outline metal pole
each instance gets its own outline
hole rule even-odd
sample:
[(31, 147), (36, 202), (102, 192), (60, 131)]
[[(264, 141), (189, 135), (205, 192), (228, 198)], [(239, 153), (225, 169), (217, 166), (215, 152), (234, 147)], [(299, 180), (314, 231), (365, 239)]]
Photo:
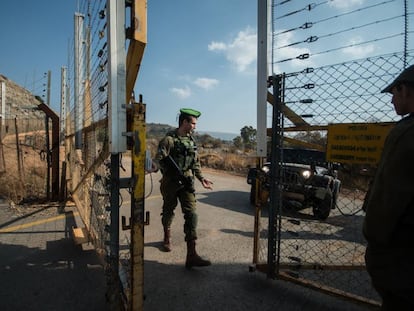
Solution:
[(403, 63), (404, 61), (404, 68), (408, 67), (407, 66), (407, 58), (408, 38), (408, 1), (406, 0), (404, 2), (404, 57)]
[(267, 0), (258, 0), (258, 29), (257, 52), (257, 135), (256, 133), (257, 141), (257, 157), (267, 157), (267, 121), (266, 123), (267, 115), (267, 44)]
[(109, 76), (108, 84), (109, 124), (109, 150), (111, 153), (126, 152), (126, 137), (121, 135), (126, 132), (126, 110), (125, 106), (126, 92), (126, 61), (125, 42), (126, 38), (125, 33), (125, 1), (107, 0), (108, 16), (108, 48), (109, 58), (108, 62), (109, 66), (108, 76)]
[(145, 215), (145, 176), (146, 136), (145, 113), (146, 108), (142, 101), (142, 95), (138, 103), (133, 103), (133, 120), (132, 131), (134, 144), (132, 152), (133, 164), (133, 190), (131, 206), (131, 300), (130, 302), (131, 310), (143, 310), (144, 294), (144, 237)]
[(119, 167), (120, 153), (111, 154), (110, 173), (110, 228), (109, 234), (110, 238), (109, 243), (109, 251), (110, 283), (110, 293), (113, 297), (113, 301), (111, 303), (120, 304), (120, 299), (119, 299), (121, 291), (120, 289), (119, 268), (119, 218), (120, 212), (119, 214), (120, 176)]
[(1, 114), (0, 116), (2, 117), (0, 126), (5, 126), (5, 122), (6, 116), (5, 117), (6, 99), (6, 86), (5, 82), (1, 82)]
[[(92, 106), (91, 83), (91, 70), (90, 65), (91, 53), (90, 49), (91, 43), (91, 36), (90, 32), (92, 32), (89, 25), (86, 30), (86, 38), (85, 42), (86, 48), (86, 56), (85, 54), (86, 62), (86, 69), (84, 85), (84, 112), (83, 110), (84, 122), (83, 127), (89, 127), (92, 123)], [(94, 146), (91, 146), (92, 150), (94, 150)]]
[(281, 192), (280, 185), (281, 157), (282, 139), (281, 141), (282, 129), (282, 120), (281, 97), (280, 93), (281, 87), (281, 77), (274, 75), (272, 80), (273, 82), (273, 95), (274, 101), (273, 105), (272, 122), (271, 155), (271, 171), (270, 196), (268, 238), (268, 269), (267, 274), (269, 278), (275, 278), (278, 273), (277, 268), (278, 253), (279, 247), (277, 247), (278, 240), (277, 233), (277, 224), (278, 226), (277, 218), (280, 214)]
[[(45, 143), (47, 166), (46, 190), (46, 195), (48, 201), (50, 198), (50, 177), (51, 161), (50, 144), (49, 121), (49, 117), (46, 113), (45, 118), (45, 130), (46, 134), (45, 139)], [(49, 108), (50, 106), (50, 94), (51, 76), (51, 72), (49, 69), (47, 76), (47, 94), (46, 103)]]
[(3, 121), (3, 119), (4, 118), (0, 117), (0, 173), (1, 173), (5, 172), (6, 168), (4, 154), (3, 144), (2, 140), (3, 138), (3, 134), (2, 129), (3, 131), (3, 126), (1, 125)]
[(3, 146), (2, 140), (3, 138), (3, 129), (5, 126), (5, 121), (6, 115), (5, 117), (6, 97), (6, 86), (5, 82), (1, 82), (1, 90), (0, 88), (1, 94), (1, 108), (0, 113), (1, 111), (0, 120), (0, 172), (5, 172), (6, 167), (5, 162)]
[(126, 138), (121, 135), (126, 132), (125, 83), (126, 79), (125, 64), (125, 1), (107, 0), (106, 5), (107, 10), (108, 52), (108, 106), (109, 150), (111, 154), (111, 196), (110, 200), (111, 204), (110, 247), (110, 265), (112, 273), (111, 279), (114, 287), (115, 295), (120, 294), (119, 263), (119, 203), (120, 181), (119, 165), (120, 153), (126, 151)]
[(59, 145), (63, 145), (66, 134), (66, 118), (67, 110), (66, 112), (67, 102), (67, 93), (66, 95), (67, 87), (67, 68), (65, 67), (61, 67), (61, 87), (60, 108), (60, 133), (59, 138), (60, 142)]
[[(60, 165), (59, 156), (59, 117), (49, 106), (42, 103), (38, 105), (38, 109), (42, 110), (46, 115), (48, 119), (51, 119), (52, 123), (52, 147), (48, 153), (48, 175), (51, 169), (52, 200), (56, 200), (58, 198), (59, 190), (59, 163)], [(50, 176), (48, 176), (49, 181)], [(49, 136), (49, 133), (46, 134)], [(47, 183), (50, 184), (50, 182)]]
[(81, 86), (84, 79), (83, 57), (82, 53), (83, 33), (83, 25), (84, 17), (82, 14), (76, 13), (75, 16), (75, 28), (74, 51), (74, 94), (75, 116), (75, 149), (82, 149), (82, 139), (83, 117), (83, 91)]

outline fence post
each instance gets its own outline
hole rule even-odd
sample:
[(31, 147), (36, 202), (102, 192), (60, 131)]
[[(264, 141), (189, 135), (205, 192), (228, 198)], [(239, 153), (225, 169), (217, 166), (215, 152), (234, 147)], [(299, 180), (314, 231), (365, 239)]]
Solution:
[(80, 150), (82, 149), (83, 142), (82, 137), (83, 119), (84, 121), (83, 108), (83, 100), (82, 83), (84, 80), (84, 65), (82, 55), (83, 51), (83, 47), (82, 43), (84, 40), (83, 24), (84, 20), (84, 15), (76, 13), (75, 16), (75, 29), (74, 52), (74, 64), (75, 68), (74, 77), (74, 101), (75, 135), (75, 149)]
[(4, 118), (0, 116), (0, 173), (2, 173), (6, 171), (5, 162), (3, 146), (3, 132), (2, 134)]
[(112, 153), (120, 153), (126, 151), (126, 143), (127, 139), (121, 135), (126, 131), (126, 110), (125, 106), (126, 92), (126, 70), (125, 39), (125, 4), (123, 1), (107, 0), (108, 14), (108, 51), (109, 55), (108, 64), (108, 114), (109, 144), (109, 151)]
[(133, 146), (132, 150), (133, 168), (133, 190), (131, 202), (131, 303), (130, 301), (131, 310), (143, 310), (144, 274), (144, 237), (145, 215), (145, 164), (146, 136), (145, 113), (146, 108), (142, 101), (142, 96), (140, 96), (139, 102), (133, 104), (133, 122), (132, 126)]
[(119, 270), (119, 218), (120, 214), (119, 210), (120, 178), (119, 165), (120, 157), (120, 153), (112, 153), (110, 156), (110, 223), (109, 234), (110, 238), (109, 243), (109, 264), (110, 282), (108, 290), (108, 294), (110, 295), (110, 303), (119, 307), (121, 306), (121, 302), (120, 295), (121, 291), (120, 287)]
[[(60, 158), (59, 137), (60, 133), (59, 129), (60, 125), (59, 117), (48, 105), (44, 104), (39, 104), (38, 107), (41, 110), (46, 113), (46, 118), (52, 120), (52, 144), (51, 153), (48, 146), (47, 147), (48, 171), (49, 171), (51, 167), (52, 173), (52, 199), (57, 201), (59, 194), (59, 166)], [(49, 186), (50, 179), (48, 172), (47, 180), (48, 180), (47, 193), (47, 198), (50, 199), (50, 184)], [(49, 133), (47, 131), (46, 136), (49, 137)]]
[(22, 159), (21, 154), (22, 156), (21, 152), (19, 138), (19, 134), (17, 121), (17, 117), (15, 117), (15, 129), (16, 147), (17, 157), (18, 171), (19, 177), (21, 184), (23, 192), (23, 194), (25, 189), (24, 182), (24, 172)]
[(267, 274), (269, 278), (275, 278), (278, 274), (278, 262), (280, 247), (278, 246), (280, 239), (277, 228), (278, 226), (277, 217), (280, 217), (281, 199), (280, 179), (281, 161), (280, 151), (282, 146), (282, 135), (283, 123), (281, 91), (282, 81), (282, 77), (279, 75), (273, 75), (273, 93), (274, 101), (273, 105), (272, 122), (271, 153), (271, 171), (270, 196), (269, 213), (268, 246), (268, 269)]

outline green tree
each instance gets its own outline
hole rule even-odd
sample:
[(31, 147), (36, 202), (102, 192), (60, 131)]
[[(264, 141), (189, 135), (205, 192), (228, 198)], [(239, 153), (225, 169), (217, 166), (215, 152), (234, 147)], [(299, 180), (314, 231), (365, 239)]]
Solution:
[(233, 145), (237, 148), (239, 149), (242, 148), (243, 144), (242, 140), (240, 136), (238, 136), (234, 138), (233, 141)]
[(251, 126), (244, 126), (240, 131), (242, 141), (244, 145), (245, 149), (254, 149), (256, 146), (256, 138), (257, 130), (255, 129)]
[(323, 146), (325, 146), (327, 142), (327, 138), (326, 135), (322, 135), (322, 133), (318, 131), (312, 131), (314, 132), (308, 131), (310, 132), (302, 132), (294, 136), (294, 138), (299, 140), (302, 141), (320, 145)]

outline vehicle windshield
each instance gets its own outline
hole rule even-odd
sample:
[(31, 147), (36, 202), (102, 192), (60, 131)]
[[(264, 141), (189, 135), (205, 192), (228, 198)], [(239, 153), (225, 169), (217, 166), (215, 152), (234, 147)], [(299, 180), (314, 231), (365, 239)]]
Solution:
[(282, 151), (282, 161), (285, 163), (293, 163), (309, 165), (313, 164), (318, 166), (327, 167), (326, 155), (325, 152), (309, 149), (284, 148)]

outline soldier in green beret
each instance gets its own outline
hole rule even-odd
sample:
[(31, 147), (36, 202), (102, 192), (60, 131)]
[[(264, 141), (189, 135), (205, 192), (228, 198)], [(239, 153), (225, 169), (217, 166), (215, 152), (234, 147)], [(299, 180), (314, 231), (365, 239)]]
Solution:
[(163, 246), (166, 251), (171, 251), (171, 233), (170, 229), (174, 216), (174, 212), (179, 200), (184, 217), (184, 227), (185, 239), (187, 246), (186, 268), (190, 268), (194, 266), (210, 266), (211, 262), (200, 257), (196, 252), (197, 226), (196, 201), (194, 187), (194, 178), (198, 179), (205, 189), (212, 189), (212, 182), (203, 176), (195, 142), (192, 133), (196, 126), (197, 120), (201, 113), (193, 109), (187, 108), (180, 109), (179, 128), (167, 133), (165, 137), (159, 142), (158, 150), (155, 160), (162, 172), (162, 176), (160, 188), (163, 198), (162, 217), (161, 221), (164, 229), (164, 235)]

